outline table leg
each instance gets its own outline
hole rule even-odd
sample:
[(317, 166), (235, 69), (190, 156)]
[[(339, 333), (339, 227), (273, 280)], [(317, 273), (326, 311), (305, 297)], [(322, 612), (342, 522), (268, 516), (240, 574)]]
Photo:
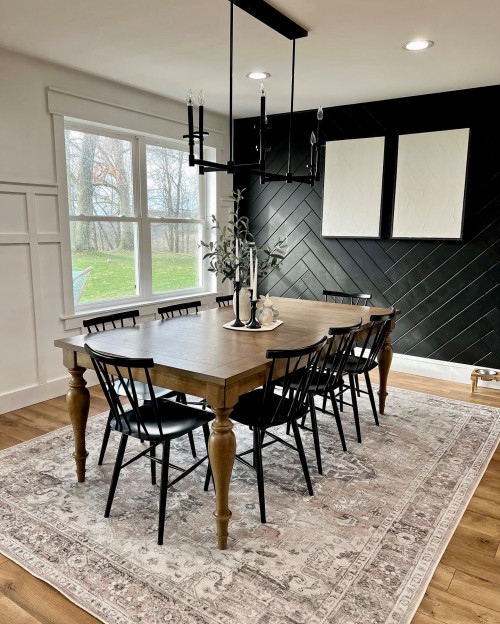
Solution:
[(85, 466), (88, 453), (85, 447), (85, 433), (89, 410), (90, 400), (90, 395), (86, 385), (86, 381), (83, 376), (86, 369), (81, 367), (68, 368), (71, 378), (69, 384), (69, 388), (66, 397), (66, 401), (71, 422), (73, 428), (75, 443), (75, 450), (73, 454), (76, 464), (77, 478), (78, 482), (85, 482)]
[(393, 356), (393, 352), (391, 334), (393, 328), (391, 326), (391, 329), (387, 334), (383, 344), (377, 356), (379, 372), (379, 413), (383, 415), (385, 410), (385, 403), (387, 394), (387, 386), (388, 376)]
[(214, 513), (217, 528), (218, 548), (224, 551), (227, 547), (228, 523), (232, 514), (228, 506), (229, 487), (236, 449), (236, 443), (234, 434), (232, 430), (233, 425), (229, 418), (232, 408), (218, 408), (212, 407), (215, 417), (211, 429), (208, 446), (208, 450), (213, 473), (216, 493), (216, 509)]

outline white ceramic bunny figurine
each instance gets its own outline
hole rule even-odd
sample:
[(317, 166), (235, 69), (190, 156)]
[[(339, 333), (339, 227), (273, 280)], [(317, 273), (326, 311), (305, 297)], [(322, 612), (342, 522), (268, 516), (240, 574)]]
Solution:
[(269, 325), (273, 323), (273, 303), (269, 296), (269, 292), (266, 296), (260, 295), (260, 297), (263, 301), (263, 305), (262, 312), (259, 318), (259, 323), (262, 325)]

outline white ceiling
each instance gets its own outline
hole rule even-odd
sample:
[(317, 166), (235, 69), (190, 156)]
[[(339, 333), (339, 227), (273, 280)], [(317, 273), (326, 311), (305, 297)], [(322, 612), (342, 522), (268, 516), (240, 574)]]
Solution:
[[(268, 0), (272, 5), (309, 31), (309, 36), (296, 42), (295, 110), (338, 105), (491, 85), (500, 83), (500, 0)], [(203, 88), (207, 109), (227, 114), (229, 93), (229, 0), (0, 0), (0, 46), (67, 66), (178, 100), (184, 100), (189, 87), (195, 95)], [(289, 111), (290, 102), (291, 42), (235, 6), (234, 113), (236, 117), (257, 115), (260, 83), (244, 78), (247, 72), (258, 69), (270, 72), (273, 76), (266, 81), (268, 114)], [(402, 44), (413, 38), (428, 38), (436, 43), (428, 51), (411, 53), (402, 49)]]

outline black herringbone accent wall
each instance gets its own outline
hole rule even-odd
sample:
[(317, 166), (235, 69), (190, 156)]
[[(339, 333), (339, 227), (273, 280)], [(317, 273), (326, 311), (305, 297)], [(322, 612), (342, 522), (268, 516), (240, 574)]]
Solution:
[[(323, 288), (372, 293), (374, 306), (394, 305), (402, 311), (394, 335), (394, 350), (398, 353), (474, 365), (500, 366), (499, 257), (500, 211), (500, 86), (325, 109), (322, 140), (333, 140), (377, 136), (386, 136), (382, 212), (382, 239), (334, 239), (321, 237), (322, 182), (312, 188), (306, 185), (273, 183), (261, 185), (255, 177), (235, 176), (235, 188), (246, 188), (244, 207), (251, 220), (251, 227), (260, 247), (280, 236), (288, 235), (289, 251), (281, 269), (271, 273), (259, 286), (259, 292), (308, 299), (322, 299)], [(435, 131), (462, 127), (471, 128), (463, 241), (390, 240), (398, 134)], [(292, 170), (304, 174), (309, 152), (309, 134), (315, 127), (315, 110), (294, 114), (294, 147)], [(286, 171), (288, 115), (271, 117), (272, 145), (268, 160), (270, 171)], [(236, 160), (250, 162), (255, 156), (252, 150), (242, 150), (241, 145), (252, 146), (256, 143), (255, 118), (235, 121)]]

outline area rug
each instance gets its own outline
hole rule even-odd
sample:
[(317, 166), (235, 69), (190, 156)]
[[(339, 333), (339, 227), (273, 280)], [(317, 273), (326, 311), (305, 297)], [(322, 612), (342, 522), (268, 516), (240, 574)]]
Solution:
[[(435, 568), (497, 444), (500, 430), (500, 410), (391, 388), (381, 426), (375, 427), (368, 402), (360, 399), (363, 442), (358, 445), (350, 412), (343, 415), (348, 451), (342, 451), (331, 416), (319, 415), (324, 474), (317, 475), (310, 433), (304, 433), (315, 495), (309, 498), (295, 454), (275, 445), (266, 449), (264, 459), (268, 524), (260, 524), (255, 474), (246, 467), (236, 463), (232, 478), (230, 504), (233, 514), (227, 551), (217, 550), (213, 516), (214, 492), (203, 492), (204, 470), (196, 470), (168, 496), (165, 545), (157, 546), (157, 488), (149, 483), (149, 465), (138, 462), (123, 471), (109, 520), (103, 517), (116, 440), (108, 448), (105, 465), (96, 465), (106, 415), (90, 419), (87, 433), (89, 454), (86, 483), (76, 483), (71, 428), (65, 428), (0, 452), (0, 551), (107, 624), (171, 623), (180, 624), (378, 624), (410, 623)], [(249, 430), (235, 427), (238, 451), (250, 444)], [(179, 440), (175, 450), (179, 464), (190, 456), (187, 441)]]

